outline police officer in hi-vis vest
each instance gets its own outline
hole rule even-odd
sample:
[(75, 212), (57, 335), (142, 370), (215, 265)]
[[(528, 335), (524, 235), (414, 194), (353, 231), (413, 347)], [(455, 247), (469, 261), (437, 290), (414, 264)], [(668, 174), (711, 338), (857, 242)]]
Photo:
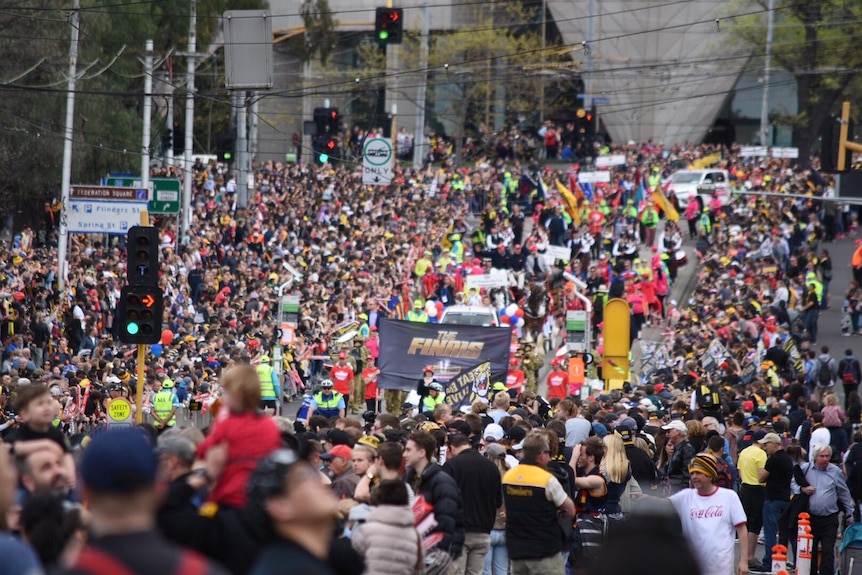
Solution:
[(320, 383), (321, 391), (314, 395), (313, 402), (309, 407), (307, 416), (309, 420), (315, 414), (330, 418), (334, 417), (343, 418), (345, 415), (345, 403), (343, 395), (333, 390), (335, 384), (329, 379), (325, 379)]

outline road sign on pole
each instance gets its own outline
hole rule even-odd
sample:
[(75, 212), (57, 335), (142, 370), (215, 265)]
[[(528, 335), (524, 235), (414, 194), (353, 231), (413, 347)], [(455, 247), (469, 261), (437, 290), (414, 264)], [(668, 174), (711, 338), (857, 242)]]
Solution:
[[(178, 214), (180, 210), (182, 181), (171, 178), (150, 178), (150, 189), (148, 212), (156, 214)], [(131, 177), (109, 177), (104, 179), (105, 185), (110, 186), (135, 187), (140, 189), (142, 182), (139, 176)]]
[(393, 165), (392, 167), (393, 153), (392, 143), (390, 139), (380, 137), (368, 139), (363, 146), (363, 184), (372, 185), (389, 185), (392, 179)]
[(146, 200), (134, 202), (130, 201), (70, 199), (68, 209), (66, 210), (67, 228), (70, 233), (86, 233), (125, 234), (131, 226), (139, 225), (141, 213), (146, 211), (148, 206)]

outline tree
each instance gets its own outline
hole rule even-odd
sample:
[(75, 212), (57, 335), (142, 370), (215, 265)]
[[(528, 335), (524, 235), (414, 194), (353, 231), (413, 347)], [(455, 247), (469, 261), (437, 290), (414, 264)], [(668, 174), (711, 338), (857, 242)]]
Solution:
[[(454, 129), (450, 134), (456, 142), (456, 156), (460, 159), (460, 148), (466, 136), (482, 137), (493, 133), (491, 111), (498, 106), (505, 106), (507, 123), (515, 123), (536, 114), (538, 74), (546, 74), (550, 70), (564, 68), (575, 71), (568, 51), (561, 51), (559, 46), (550, 42), (543, 51), (537, 24), (539, 20), (538, 6), (506, 0), (460, 7), (461, 25), (457, 30), (432, 33), (429, 45), (427, 96), (430, 124), (436, 116)], [(374, 44), (359, 50), (366, 67), (361, 76), (365, 78), (380, 78), (386, 68), (381, 53)], [(402, 46), (400, 68), (417, 70), (421, 36), (414, 31), (408, 31)], [(559, 113), (571, 115), (570, 103), (558, 98), (545, 112), (550, 116)], [(498, 89), (505, 86), (504, 94)]]
[[(858, 51), (854, 40), (862, 31), (862, 4), (840, 0), (776, 0), (774, 39), (772, 55), (774, 62), (793, 76), (797, 90), (797, 115), (777, 117), (777, 122), (790, 124), (793, 129), (794, 144), (799, 148), (799, 161), (807, 166), (823, 125), (836, 110), (838, 102), (848, 95), (848, 88), (862, 68), (862, 54)], [(753, 21), (743, 20), (733, 30), (754, 48), (758, 56), (765, 54), (766, 15)], [(767, 5), (764, 0), (757, 1), (765, 10)]]

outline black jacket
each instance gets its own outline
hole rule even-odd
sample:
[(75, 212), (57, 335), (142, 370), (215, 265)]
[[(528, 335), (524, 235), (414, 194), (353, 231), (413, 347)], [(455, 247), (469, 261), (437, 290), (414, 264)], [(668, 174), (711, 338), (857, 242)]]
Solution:
[(673, 455), (666, 467), (666, 474), (670, 481), (674, 493), (688, 487), (690, 478), (689, 465), (696, 454), (695, 450), (690, 442), (686, 439), (676, 445)]
[(654, 463), (648, 454), (642, 449), (634, 445), (625, 445), (625, 451), (630, 463), (632, 475), (637, 481), (641, 488), (645, 493), (656, 486), (657, 473), (657, 469)]
[(463, 519), (465, 532), (473, 533), (490, 533), (493, 528), (497, 512), (503, 501), (500, 474), (495, 464), (473, 449), (468, 449), (446, 462), (442, 469), (454, 479), (460, 490), (463, 502)]
[(438, 525), (433, 531), (443, 533), (443, 538), (437, 547), (449, 552), (453, 558), (457, 558), (461, 553), (465, 536), (463, 516), (463, 502), (460, 490), (454, 479), (449, 475), (436, 462), (432, 462), (418, 478), (412, 468), (407, 468), (406, 481), (413, 489), (417, 496), (420, 495), (434, 507), (434, 514)]

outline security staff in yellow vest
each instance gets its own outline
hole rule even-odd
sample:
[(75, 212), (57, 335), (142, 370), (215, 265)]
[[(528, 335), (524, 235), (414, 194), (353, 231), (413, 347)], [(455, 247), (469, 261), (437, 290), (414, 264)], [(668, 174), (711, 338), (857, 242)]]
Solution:
[(315, 414), (321, 415), (327, 418), (337, 417), (342, 418), (345, 416), (345, 403), (343, 395), (333, 390), (334, 384), (331, 379), (325, 379), (320, 383), (321, 391), (314, 395), (313, 400), (308, 409), (307, 418), (310, 419)]
[(181, 405), (174, 390), (174, 383), (171, 379), (167, 378), (162, 381), (162, 389), (154, 395), (152, 400), (153, 406), (153, 414), (156, 421), (155, 426), (160, 432), (162, 432), (177, 425), (175, 415), (177, 410)]
[(279, 395), (278, 397), (279, 382), (276, 370), (270, 364), (270, 359), (268, 355), (263, 355), (260, 359), (260, 363), (256, 366), (256, 370), (260, 384), (261, 390), (261, 402), (260, 407), (262, 410), (273, 409), (273, 414), (277, 411)]
[(452, 234), (451, 238), (452, 242), (451, 255), (456, 264), (462, 264), (464, 256), (464, 246), (461, 240), (461, 234), (455, 233), (457, 234)]
[(429, 323), (429, 318), (427, 314), (424, 310), (422, 300), (418, 299), (414, 301), (414, 305), (412, 310), (408, 311), (407, 316), (408, 321), (423, 323)]
[(560, 514), (571, 517), (575, 514), (574, 504), (554, 475), (546, 470), (551, 457), (549, 445), (546, 438), (538, 433), (530, 432), (523, 441), (521, 464), (506, 473), (502, 478), (506, 515), (506, 543), (514, 573), (541, 573), (545, 575), (564, 575), (566, 571), (560, 551), (559, 523), (557, 519)]
[(428, 395), (425, 396), (422, 401), (421, 412), (433, 412), (436, 406), (444, 402), (445, 396), (442, 385), (438, 382), (434, 381), (427, 386), (428, 390)]
[(822, 305), (824, 293), (824, 287), (823, 283), (818, 280), (816, 274), (813, 272), (808, 272), (805, 279), (810, 290), (812, 285), (819, 301)]

